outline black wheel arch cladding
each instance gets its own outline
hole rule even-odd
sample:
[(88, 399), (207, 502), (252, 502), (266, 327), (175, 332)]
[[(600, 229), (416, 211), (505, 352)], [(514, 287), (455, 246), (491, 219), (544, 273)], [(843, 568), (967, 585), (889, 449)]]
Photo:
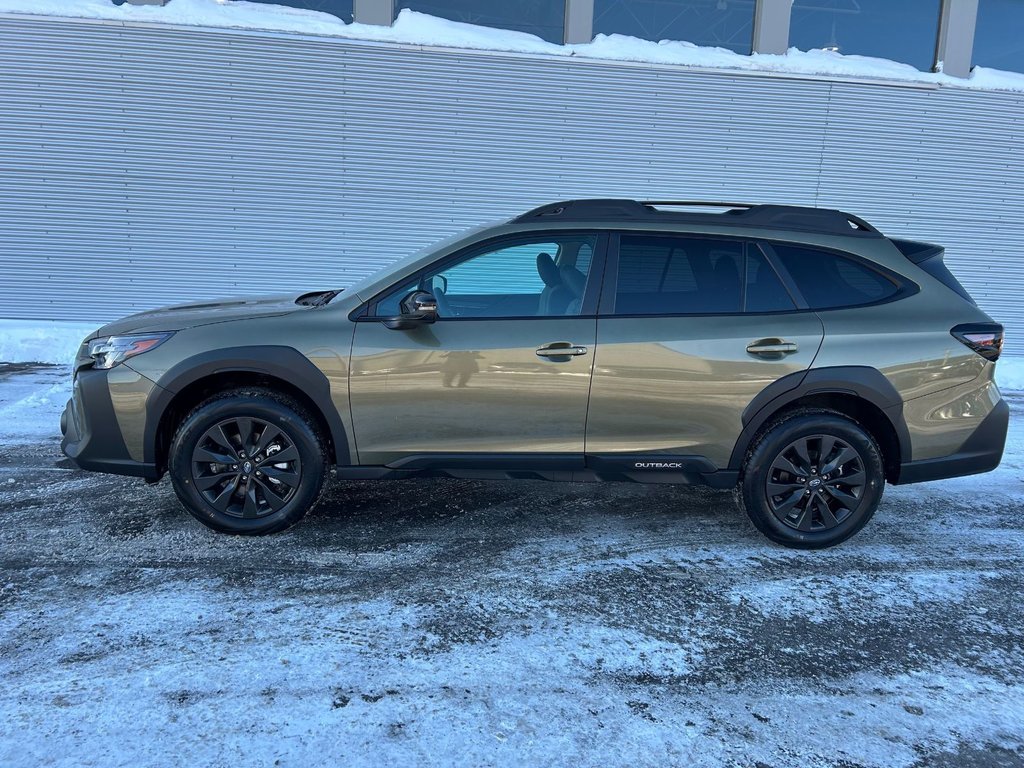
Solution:
[(351, 463), (346, 432), (340, 416), (331, 397), (329, 379), (307, 357), (294, 348), (280, 345), (259, 345), (227, 348), (200, 353), (180, 361), (159, 378), (146, 403), (146, 424), (144, 438), (145, 457), (148, 462), (157, 462), (157, 454), (159, 430), (168, 408), (183, 389), (203, 379), (221, 374), (252, 374), (269, 376), (287, 382), (303, 393), (314, 404), (327, 427), (334, 451), (336, 465), (347, 465)]
[(784, 376), (768, 385), (748, 404), (741, 417), (743, 428), (731, 454), (728, 469), (740, 469), (749, 448), (759, 432), (774, 416), (786, 407), (804, 398), (816, 395), (851, 395), (876, 407), (885, 417), (895, 432), (900, 456), (893, 457), (899, 464), (910, 460), (911, 440), (903, 414), (903, 401), (896, 389), (879, 370), (866, 366), (835, 366), (800, 371)]

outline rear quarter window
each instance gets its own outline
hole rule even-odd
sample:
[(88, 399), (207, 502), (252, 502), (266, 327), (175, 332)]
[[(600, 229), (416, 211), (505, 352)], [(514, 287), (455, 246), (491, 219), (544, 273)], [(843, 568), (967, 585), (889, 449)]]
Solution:
[(789, 274), (811, 309), (825, 309), (857, 306), (885, 301), (896, 295), (900, 289), (900, 284), (882, 272), (857, 260), (826, 251), (810, 248), (772, 244), (772, 248), (779, 261)]

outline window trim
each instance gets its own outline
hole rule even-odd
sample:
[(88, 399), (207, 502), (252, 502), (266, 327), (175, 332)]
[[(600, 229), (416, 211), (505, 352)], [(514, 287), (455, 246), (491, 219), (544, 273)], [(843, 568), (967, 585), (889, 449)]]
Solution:
[[(778, 258), (774, 251), (766, 241), (756, 240), (749, 244), (757, 249), (768, 264), (772, 267), (784, 288), (796, 306), (793, 310), (784, 310), (787, 312), (811, 310), (810, 306), (800, 291), (795, 281)], [(749, 313), (753, 314), (769, 314), (767, 313)]]
[[(806, 307), (807, 311), (820, 312), (829, 312), (882, 305), (907, 298), (920, 292), (920, 286), (912, 280), (871, 260), (850, 252), (826, 246), (812, 245), (804, 243), (779, 240), (759, 239), (756, 242), (766, 257), (773, 265), (786, 286), (798, 300), (798, 306)], [(823, 252), (850, 261), (878, 275), (895, 286), (897, 290), (885, 298), (861, 303), (844, 304), (839, 306), (816, 308), (812, 307), (799, 289), (795, 281), (774, 249), (773, 245)]]
[(412, 272), (407, 273), (363, 303), (348, 316), (355, 322), (380, 322), (388, 316), (376, 314), (378, 302), (406, 283), (421, 278), (427, 273), (440, 270), (450, 264), (501, 248), (534, 242), (545, 238), (551, 240), (580, 235), (595, 237), (594, 251), (591, 258), (591, 265), (583, 298), (580, 313), (575, 315), (530, 315), (499, 317), (438, 317), (436, 322), (468, 322), (483, 321), (575, 319), (595, 318), (607, 259), (609, 232), (605, 230), (585, 228), (572, 229), (544, 229), (493, 236), (480, 240), (434, 261)]

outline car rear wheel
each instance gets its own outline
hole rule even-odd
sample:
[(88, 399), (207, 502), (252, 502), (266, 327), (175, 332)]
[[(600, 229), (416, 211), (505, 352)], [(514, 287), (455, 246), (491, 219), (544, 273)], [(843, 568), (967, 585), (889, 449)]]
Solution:
[(871, 435), (855, 422), (843, 415), (832, 411), (807, 409), (793, 412), (771, 424), (761, 435), (748, 455), (744, 468), (741, 489), (744, 506), (753, 524), (770, 539), (788, 547), (814, 549), (833, 546), (851, 537), (871, 519), (880, 501), (885, 479), (881, 453)]
[(328, 470), (327, 452), (314, 420), (292, 399), (269, 390), (249, 389), (228, 391), (203, 402), (182, 421), (170, 448), (170, 474), (176, 495), (190, 513), (206, 526), (221, 532), (256, 535), (278, 532), (298, 522), (319, 500)]

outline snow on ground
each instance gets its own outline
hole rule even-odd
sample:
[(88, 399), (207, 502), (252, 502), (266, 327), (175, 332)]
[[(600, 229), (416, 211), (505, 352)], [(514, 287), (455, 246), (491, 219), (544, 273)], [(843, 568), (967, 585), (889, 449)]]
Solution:
[(70, 365), (74, 360), (80, 345), (85, 338), (103, 324), (99, 322), (93, 323), (68, 322), (33, 320), (18, 320), (0, 319), (0, 363), (11, 363), (32, 362)]
[[(259, 539), (217, 536), (183, 513), (167, 485), (81, 472), (63, 462), (56, 444), (54, 386), (69, 379), (66, 367), (0, 366), (0, 693), (0, 765), (447, 765), (732, 766), (906, 768), (1024, 766), (1024, 632), (1019, 600), (1024, 584), (1024, 395), (1007, 391), (1013, 412), (1004, 466), (990, 474), (918, 486), (888, 487), (876, 518), (852, 541), (824, 553), (795, 552), (770, 544), (747, 524), (728, 493), (664, 486), (446, 480), (333, 484), (311, 518), (285, 534)], [(18, 401), (32, 417), (11, 433), (9, 405)]]
[(403, 9), (392, 27), (347, 23), (331, 14), (243, 0), (172, 0), (165, 6), (114, 5), (108, 0), (0, 0), (0, 12), (22, 13), (85, 18), (278, 31), (407, 44), (472, 49), (713, 68), (919, 82), (970, 88), (1024, 91), (1024, 74), (977, 67), (968, 79), (953, 78), (940, 73), (921, 72), (908, 65), (884, 59), (844, 54), (821, 50), (803, 51), (793, 48), (784, 56), (763, 54), (741, 55), (723, 48), (703, 47), (680, 41), (649, 41), (621, 35), (597, 35), (590, 44), (558, 45), (526, 33), (455, 22)]

